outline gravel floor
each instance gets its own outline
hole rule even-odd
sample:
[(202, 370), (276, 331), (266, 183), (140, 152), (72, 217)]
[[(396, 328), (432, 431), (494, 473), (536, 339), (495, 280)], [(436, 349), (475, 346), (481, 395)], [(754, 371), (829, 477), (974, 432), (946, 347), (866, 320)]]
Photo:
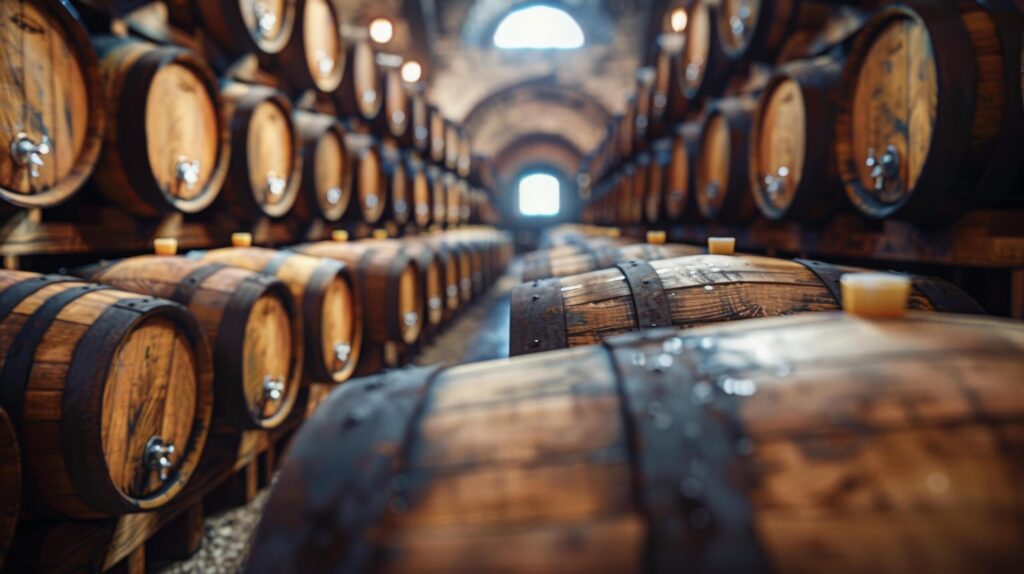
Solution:
[[(453, 323), (428, 347), (413, 360), (418, 365), (441, 363), (452, 364), (488, 360), (508, 356), (510, 290), (519, 283), (519, 272), (514, 268), (504, 276), (479, 300), (458, 315)], [(252, 534), (257, 524), (270, 489), (263, 489), (249, 505), (207, 517), (202, 547), (191, 559), (156, 568), (155, 572), (162, 574), (234, 574), (244, 567)]]

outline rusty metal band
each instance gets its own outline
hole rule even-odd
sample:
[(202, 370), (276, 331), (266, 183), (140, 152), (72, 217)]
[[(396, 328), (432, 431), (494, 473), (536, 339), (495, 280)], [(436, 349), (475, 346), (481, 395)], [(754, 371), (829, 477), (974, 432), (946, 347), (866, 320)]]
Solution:
[(636, 315), (637, 328), (641, 330), (672, 326), (671, 312), (663, 285), (656, 271), (648, 262), (640, 260), (631, 260), (619, 263), (615, 266), (623, 275), (630, 290)]
[(568, 347), (564, 305), (561, 294), (561, 284), (559, 278), (549, 278), (522, 284), (513, 289), (511, 295), (510, 355), (514, 356)]
[(796, 258), (794, 262), (801, 264), (817, 277), (822, 284), (827, 288), (837, 304), (841, 307), (842, 302), (840, 282), (841, 276), (845, 273), (841, 269), (835, 266), (824, 262), (813, 260)]
[(633, 472), (633, 498), (647, 525), (644, 553), (638, 571), (669, 574), (679, 573), (769, 572), (769, 562), (754, 530), (753, 510), (747, 495), (755, 478), (745, 475), (742, 458), (750, 454), (752, 447), (738, 416), (738, 398), (726, 393), (717, 385), (718, 370), (741, 368), (728, 362), (714, 360), (718, 350), (701, 346), (698, 338), (678, 337), (669, 329), (610, 338), (604, 343), (615, 369)]
[(222, 264), (215, 263), (211, 264), (205, 264), (196, 268), (182, 279), (176, 287), (170, 298), (179, 303), (187, 306), (205, 281), (214, 274), (228, 266)]

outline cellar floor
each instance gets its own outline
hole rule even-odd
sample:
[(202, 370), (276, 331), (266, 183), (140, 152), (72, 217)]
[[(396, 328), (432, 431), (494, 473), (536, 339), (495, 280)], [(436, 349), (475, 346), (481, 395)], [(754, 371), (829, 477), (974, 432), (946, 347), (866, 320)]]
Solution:
[[(506, 274), (496, 282), (486, 294), (459, 315), (433, 343), (421, 351), (413, 362), (418, 365), (442, 363), (451, 364), (483, 361), (508, 356), (510, 290), (519, 283), (520, 265), (514, 264)], [(164, 565), (153, 570), (162, 574), (231, 574), (242, 571), (248, 552), (248, 546), (270, 489), (264, 489), (247, 505), (209, 516), (205, 519), (205, 529), (202, 547), (191, 559)]]

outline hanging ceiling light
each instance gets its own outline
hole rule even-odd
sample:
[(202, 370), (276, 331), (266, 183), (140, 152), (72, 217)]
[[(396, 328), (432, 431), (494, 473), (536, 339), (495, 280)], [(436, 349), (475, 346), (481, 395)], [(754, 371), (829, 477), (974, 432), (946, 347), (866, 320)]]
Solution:
[(368, 29), (370, 37), (373, 41), (379, 44), (386, 44), (391, 41), (394, 35), (394, 28), (393, 24), (389, 19), (380, 17), (375, 19), (370, 22)]

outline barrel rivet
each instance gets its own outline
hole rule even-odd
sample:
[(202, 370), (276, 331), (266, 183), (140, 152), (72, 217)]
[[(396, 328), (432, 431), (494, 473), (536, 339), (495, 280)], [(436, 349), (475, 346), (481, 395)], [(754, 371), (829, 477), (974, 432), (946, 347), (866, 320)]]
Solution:
[(540, 299), (539, 295), (532, 295), (532, 300), (535, 301)]

